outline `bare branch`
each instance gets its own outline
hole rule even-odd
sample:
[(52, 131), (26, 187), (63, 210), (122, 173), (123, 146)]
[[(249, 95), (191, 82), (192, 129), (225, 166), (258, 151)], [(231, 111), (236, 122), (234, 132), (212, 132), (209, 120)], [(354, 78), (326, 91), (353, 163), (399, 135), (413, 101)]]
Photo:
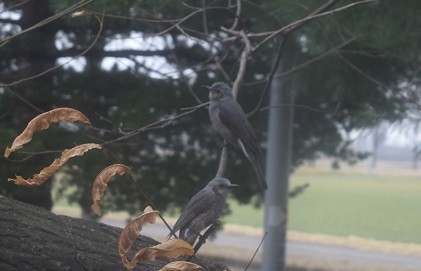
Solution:
[(161, 129), (166, 127), (171, 124), (176, 120), (193, 113), (198, 109), (205, 106), (207, 103), (203, 104), (201, 104), (193, 107), (189, 107), (192, 108), (186, 112), (178, 114), (178, 115), (164, 119), (149, 124), (134, 130), (118, 138), (104, 142), (103, 145), (109, 145), (109, 144), (118, 142), (130, 138), (148, 130)]
[(256, 250), (248, 264), (245, 268), (244, 271), (246, 271), (250, 266), (258, 252), (265, 239), (267, 235), (267, 232), (265, 232), (264, 236), (262, 238), (261, 243), (260, 241), (259, 245)]
[(180, 110), (184, 111), (182, 110), (187, 110), (196, 109), (207, 106), (207, 104), (208, 106), (210, 102), (206, 102), (204, 103), (203, 103), (199, 105), (192, 107), (185, 107), (180, 109)]
[(28, 154), (28, 156), (22, 159), (18, 160), (12, 159), (2, 156), (0, 157), (4, 160), (15, 163), (21, 163), (37, 155), (61, 153), (64, 150), (49, 150), (51, 151), (33, 152), (28, 152), (18, 151), (18, 153), (24, 154)]
[[(108, 51), (102, 50), (100, 51), (101, 55), (101, 57), (114, 57), (127, 58), (131, 56), (166, 56), (170, 55), (171, 51), (170, 49), (154, 50), (134, 50), (126, 49), (124, 50)], [(75, 54), (79, 54), (83, 51), (87, 50), (72, 48), (70, 49), (63, 50), (57, 52), (55, 57), (61, 57), (74, 56)], [(92, 50), (92, 54), (95, 54), (97, 51)]]
[[(261, 95), (258, 103), (254, 109), (246, 115), (250, 116), (258, 112), (263, 103), (263, 102), (267, 95), (270, 86), (277, 68), (278, 68), (286, 40), (288, 34), (289, 34), (301, 27), (306, 23), (311, 20), (308, 18), (314, 19), (318, 12), (322, 11), (330, 7), (338, 1), (336, 0), (331, 0), (320, 7), (315, 11), (305, 18), (301, 20), (290, 24), (291, 28), (284, 27), (285, 33), (281, 32), (284, 36), (281, 42), (280, 48), (274, 64), (269, 74), (264, 88)], [(285, 72), (280, 76), (284, 76), (304, 66), (325, 56), (325, 54), (321, 54), (323, 55), (311, 60), (309, 63), (304, 63)], [(353, 38), (339, 45), (339, 48), (344, 46), (349, 43), (353, 41)], [(332, 12), (336, 12), (343, 9), (347, 6), (328, 12), (325, 12), (325, 14), (331, 14)], [(257, 50), (257, 47), (261, 46), (264, 43), (260, 43), (258, 46), (253, 49), (253, 52)], [(338, 49), (335, 46), (334, 50), (327, 52), (329, 53)], [(353, 4), (358, 3), (357, 1)], [(301, 24), (296, 23), (301, 22)], [(367, 2), (367, 0), (363, 2)]]
[(388, 88), (389, 87), (376, 79), (372, 77), (363, 71), (351, 62), (344, 57), (338, 52), (336, 52), (336, 55), (350, 67), (357, 72), (370, 81), (379, 86), (385, 89), (386, 89)]
[(206, 7), (206, 0), (202, 0), (202, 9), (203, 7), (202, 21), (204, 30), (204, 34), (206, 35), (210, 35), (209, 34), (207, 23), (207, 15), (205, 7)]
[(99, 28), (98, 32), (93, 41), (88, 48), (86, 48), (83, 52), (78, 55), (73, 57), (69, 60), (64, 63), (52, 67), (37, 74), (15, 81), (11, 83), (1, 83), (0, 81), (0, 86), (3, 87), (8, 87), (16, 85), (26, 81), (34, 79), (44, 75), (67, 64), (74, 60), (76, 58), (84, 55), (90, 50), (91, 50), (98, 40), (103, 28), (103, 21), (104, 17), (100, 18), (97, 16), (95, 16), (99, 23)]
[(66, 9), (40, 22), (39, 22), (32, 26), (27, 28), (16, 34), (8, 37), (0, 41), (0, 47), (1, 47), (6, 44), (10, 40), (28, 32), (43, 26), (52, 22), (79, 9), (82, 7), (87, 5), (94, 1), (95, 0), (83, 0)]
[(230, 10), (225, 7), (207, 7), (204, 9), (200, 8), (192, 12), (186, 16), (178, 20), (177, 21), (176, 23), (164, 30), (158, 33), (151, 35), (152, 36), (157, 36), (162, 35), (169, 32), (175, 28), (182, 29), (180, 25), (197, 14), (200, 13), (201, 13), (205, 10), (209, 10), (213, 9), (217, 10), (221, 10), (222, 9), (231, 12)]
[(289, 104), (283, 103), (281, 104), (277, 104), (269, 106), (262, 107), (260, 110), (267, 110), (271, 108), (282, 107), (288, 107), (301, 108), (312, 111), (326, 114), (326, 113), (334, 115), (337, 113), (328, 110), (310, 106), (309, 105), (299, 104), (295, 104), (297, 103)]
[(41, 109), (37, 107), (33, 104), (27, 100), (19, 94), (13, 90), (9, 87), (8, 86), (4, 86), (5, 89), (11, 93), (12, 93), (12, 95), (23, 102), (28, 105), (36, 111), (41, 112), (39, 113), (43, 113), (45, 112)]
[(247, 61), (247, 59), (251, 51), (251, 45), (249, 40), (245, 34), (244, 31), (240, 31), (239, 34), (242, 37), (245, 47), (241, 53), (239, 70), (238, 71), (236, 80), (234, 81), (233, 88), (233, 93), (234, 99), (237, 99), (239, 88), (243, 81), (246, 69)]
[(227, 144), (229, 143), (225, 140), (224, 139), (224, 144), (222, 148), (217, 172), (215, 176), (215, 178), (218, 177), (223, 177), (223, 176), (225, 173), (228, 157)]
[(236, 5), (237, 9), (236, 10), (236, 14), (233, 24), (230, 29), (231, 30), (235, 30), (237, 28), (239, 19), (240, 18), (241, 10), (241, 0), (237, 0), (237, 4)]
[(259, 101), (256, 106), (251, 112), (247, 114), (248, 117), (258, 112), (263, 103), (263, 102), (266, 97), (268, 92), (275, 73), (279, 65), (282, 56), (286, 41), (286, 37), (284, 37), (281, 41), (277, 56), (266, 81), (265, 87), (264, 88), (261, 94)]
[[(228, 29), (221, 27), (224, 31), (241, 36), (242, 39), (245, 45), (241, 54), (239, 68), (237, 74), (236, 80), (234, 82), (232, 90), (233, 95), (234, 99), (237, 99), (239, 88), (243, 81), (244, 76), (246, 69), (247, 59), (251, 51), (251, 45), (249, 40), (243, 31), (236, 31)], [(228, 142), (224, 139), (224, 144), (221, 153), (218, 169), (215, 177), (221, 177), (224, 175), (227, 163), (228, 154), (227, 150), (227, 146)]]
[(337, 12), (342, 11), (357, 5), (369, 3), (375, 0), (364, 0), (352, 3), (336, 9), (324, 12), (323, 11), (329, 8), (340, 0), (330, 0), (309, 15), (302, 19), (294, 22), (282, 28), (275, 31), (261, 33), (255, 34), (249, 34), (249, 37), (257, 37), (268, 36), (264, 40), (257, 45), (253, 50), (253, 52), (261, 48), (263, 45), (276, 36), (282, 34), (286, 35), (300, 28), (311, 21), (317, 18), (333, 14)]
[(1, 15), (3, 13), (9, 11), (18, 7), (30, 1), (31, 0), (24, 0), (15, 4), (11, 4), (11, 5), (5, 7), (5, 9), (0, 12)]
[(357, 40), (357, 37), (353, 37), (332, 48), (325, 52), (298, 65), (284, 72), (283, 72), (279, 75), (275, 76), (276, 78), (278, 77), (282, 77), (290, 74), (313, 63), (321, 59), (334, 52), (335, 52), (339, 51), (337, 50), (351, 43), (356, 40)]

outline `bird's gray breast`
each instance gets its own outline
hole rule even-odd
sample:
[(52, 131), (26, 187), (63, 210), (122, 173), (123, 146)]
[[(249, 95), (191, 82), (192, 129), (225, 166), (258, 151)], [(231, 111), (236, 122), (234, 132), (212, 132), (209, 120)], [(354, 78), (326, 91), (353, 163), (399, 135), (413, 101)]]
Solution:
[(227, 199), (222, 196), (214, 194), (213, 193), (212, 197), (209, 197), (209, 202), (207, 210), (200, 214), (192, 220), (189, 226), (189, 230), (195, 232), (199, 232), (203, 230), (205, 228), (216, 222), (221, 215), (223, 211), (224, 205), (226, 200)]
[(231, 131), (230, 127), (228, 127), (224, 124), (220, 118), (220, 114), (226, 114), (226, 112), (222, 112), (219, 107), (219, 102), (211, 102), (210, 104), (209, 111), (210, 119), (213, 126), (215, 130), (231, 144), (236, 147), (239, 147), (238, 143), (237, 138)]

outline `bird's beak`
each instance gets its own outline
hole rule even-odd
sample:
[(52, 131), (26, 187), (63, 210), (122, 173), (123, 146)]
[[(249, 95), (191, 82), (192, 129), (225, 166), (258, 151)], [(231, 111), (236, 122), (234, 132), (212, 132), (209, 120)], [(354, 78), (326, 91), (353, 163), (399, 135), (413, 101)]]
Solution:
[(230, 189), (239, 187), (239, 185), (235, 184), (231, 184), (228, 188)]
[(201, 86), (209, 91), (211, 90), (211, 86), (203, 85)]

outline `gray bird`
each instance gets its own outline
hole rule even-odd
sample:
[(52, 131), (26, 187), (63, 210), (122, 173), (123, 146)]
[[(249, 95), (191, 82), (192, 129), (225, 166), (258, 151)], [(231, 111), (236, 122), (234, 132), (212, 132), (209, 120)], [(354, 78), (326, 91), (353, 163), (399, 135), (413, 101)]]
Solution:
[(228, 179), (219, 177), (212, 180), (201, 190), (191, 198), (184, 210), (175, 224), (173, 230), (175, 232), (180, 231), (179, 237), (192, 245), (193, 245), (202, 230), (213, 224), (217, 223), (218, 219), (221, 215), (226, 202), (227, 197), (231, 189), (239, 186), (235, 184), (231, 184)]
[(231, 88), (226, 84), (222, 82), (216, 82), (210, 87), (204, 86), (210, 90), (209, 94), (210, 102), (209, 111), (210, 119), (215, 130), (232, 145), (237, 148), (240, 148), (251, 163), (254, 169), (261, 187), (263, 189), (267, 189), (267, 185), (260, 162), (261, 150), (255, 133), (242, 108), (233, 98)]

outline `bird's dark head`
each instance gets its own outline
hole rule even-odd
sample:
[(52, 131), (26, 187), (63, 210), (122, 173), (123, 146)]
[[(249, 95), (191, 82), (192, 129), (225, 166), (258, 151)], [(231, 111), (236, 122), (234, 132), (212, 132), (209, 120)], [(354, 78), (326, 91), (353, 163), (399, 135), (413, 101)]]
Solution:
[(216, 193), (216, 194), (227, 195), (231, 189), (240, 186), (236, 184), (231, 184), (231, 183), (228, 179), (220, 177), (219, 177), (210, 181), (207, 186), (212, 189), (212, 191)]
[(209, 98), (211, 101), (218, 100), (226, 96), (231, 96), (232, 98), (232, 93), (231, 89), (226, 83), (222, 82), (217, 82), (210, 86), (202, 86), (209, 90)]

